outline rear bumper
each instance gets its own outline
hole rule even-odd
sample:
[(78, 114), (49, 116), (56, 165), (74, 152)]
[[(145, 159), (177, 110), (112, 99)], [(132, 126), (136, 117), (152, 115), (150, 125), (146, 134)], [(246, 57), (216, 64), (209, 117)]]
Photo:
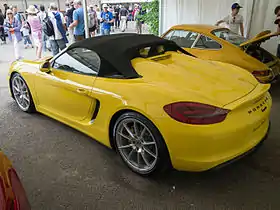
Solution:
[[(269, 94), (267, 93), (263, 95), (261, 101), (258, 95), (262, 94), (263, 91), (258, 90), (258, 94), (254, 95), (252, 92), (245, 101), (236, 101), (241, 106), (236, 106), (235, 104), (231, 104), (232, 108), (225, 121), (221, 123), (201, 126), (193, 125), (188, 125), (180, 123), (168, 118), (163, 118), (159, 120), (157, 126), (161, 132), (168, 148), (172, 164), (175, 169), (183, 171), (192, 171), (196, 172), (205, 171), (227, 163), (241, 156), (242, 156), (256, 147), (267, 137), (270, 125), (270, 121), (269, 121), (272, 102)], [(266, 87), (260, 84), (260, 87), (266, 88)]]
[(216, 167), (210, 169), (209, 171), (216, 170), (218, 170), (227, 166), (242, 159), (247, 156), (254, 153), (263, 145), (264, 141), (268, 138), (270, 130), (271, 124), (270, 122), (269, 125), (269, 126), (266, 134), (260, 142), (254, 147), (248, 151), (228, 161), (216, 166)]
[(269, 127), (269, 119), (254, 133), (247, 134), (244, 129), (238, 127), (236, 131), (229, 131), (212, 133), (212, 135), (206, 134), (201, 134), (197, 133), (196, 135), (189, 136), (189, 138), (193, 138), (197, 137), (197, 139), (192, 139), (195, 141), (189, 141), (185, 138), (185, 145), (181, 141), (176, 149), (172, 148), (170, 152), (171, 160), (173, 166), (176, 170), (185, 171), (189, 171), (198, 172), (207, 171), (213, 168), (221, 167), (239, 159), (244, 156), (253, 151), (267, 138)]

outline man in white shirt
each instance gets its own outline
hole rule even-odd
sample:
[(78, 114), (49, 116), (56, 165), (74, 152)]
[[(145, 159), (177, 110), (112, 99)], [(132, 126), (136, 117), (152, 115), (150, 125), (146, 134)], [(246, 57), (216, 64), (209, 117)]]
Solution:
[(53, 56), (57, 55), (59, 53), (59, 49), (62, 50), (65, 48), (66, 48), (66, 44), (67, 40), (65, 40), (66, 28), (65, 24), (65, 20), (62, 13), (58, 11), (57, 12), (58, 8), (57, 5), (55, 3), (51, 3), (50, 6), (50, 10), (48, 14), (49, 17), (53, 25), (54, 31), (54, 36), (50, 36), (49, 39)]
[(239, 14), (240, 8), (243, 8), (238, 3), (234, 3), (232, 6), (232, 11), (231, 15), (226, 16), (223, 20), (218, 21), (216, 24), (217, 26), (222, 23), (225, 23), (229, 25), (229, 29), (233, 32), (237, 34), (239, 34), (239, 30), (241, 34), (244, 38), (244, 21), (243, 16)]

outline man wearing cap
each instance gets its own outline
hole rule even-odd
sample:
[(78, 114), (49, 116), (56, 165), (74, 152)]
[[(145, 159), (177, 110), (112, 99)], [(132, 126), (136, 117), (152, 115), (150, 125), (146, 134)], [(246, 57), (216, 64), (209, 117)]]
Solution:
[(234, 3), (231, 8), (232, 8), (232, 13), (224, 18), (224, 19), (217, 22), (216, 24), (217, 26), (222, 23), (225, 23), (229, 25), (229, 29), (233, 32), (237, 34), (239, 34), (239, 29), (242, 36), (244, 36), (244, 26), (243, 22), (244, 22), (243, 16), (239, 14), (240, 8), (243, 8), (238, 3)]
[(111, 24), (115, 22), (114, 21), (113, 14), (109, 11), (108, 10), (108, 6), (109, 5), (105, 4), (103, 6), (103, 12), (101, 14), (101, 19), (100, 21), (102, 25), (101, 30), (101, 35), (110, 35), (111, 28)]

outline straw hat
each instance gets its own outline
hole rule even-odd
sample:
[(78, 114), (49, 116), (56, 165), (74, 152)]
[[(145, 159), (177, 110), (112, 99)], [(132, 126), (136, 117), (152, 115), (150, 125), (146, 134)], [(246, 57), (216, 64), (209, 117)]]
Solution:
[(30, 5), (28, 9), (26, 11), (27, 13), (32, 14), (37, 14), (38, 13), (38, 9), (36, 9), (34, 5)]

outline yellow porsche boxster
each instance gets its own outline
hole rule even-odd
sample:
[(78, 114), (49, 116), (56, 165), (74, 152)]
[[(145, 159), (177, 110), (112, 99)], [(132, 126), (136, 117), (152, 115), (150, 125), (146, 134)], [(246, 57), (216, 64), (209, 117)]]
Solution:
[(247, 70), (253, 74), (260, 82), (269, 83), (278, 78), (280, 71), (280, 64), (279, 59), (261, 47), (261, 44), (272, 37), (278, 36), (280, 33), (271, 33), (271, 31), (265, 31), (259, 34), (255, 37), (249, 40), (239, 35), (232, 32), (228, 29), (209, 25), (177, 25), (168, 30), (162, 37), (169, 40), (172, 40), (189, 52), (199, 58), (204, 59), (224, 62), (238, 66)]
[(81, 131), (107, 146), (117, 150), (125, 164), (136, 173), (143, 175), (150, 175), (172, 166), (176, 169), (190, 171), (204, 171), (221, 165), (241, 156), (255, 148), (266, 137), (269, 127), (269, 118), (272, 102), (269, 92), (270, 84), (261, 84), (248, 72), (236, 66), (224, 63), (197, 59), (181, 48), (174, 42), (150, 35), (122, 34), (83, 40), (72, 45), (58, 55), (52, 58), (39, 61), (32, 61), (24, 60), (13, 63), (10, 69), (9, 76), (10, 90), (13, 97), (21, 110), (28, 112), (38, 111)]
[(0, 210), (29, 210), (31, 209), (25, 192), (20, 180), (16, 172), (8, 158), (0, 151)]

